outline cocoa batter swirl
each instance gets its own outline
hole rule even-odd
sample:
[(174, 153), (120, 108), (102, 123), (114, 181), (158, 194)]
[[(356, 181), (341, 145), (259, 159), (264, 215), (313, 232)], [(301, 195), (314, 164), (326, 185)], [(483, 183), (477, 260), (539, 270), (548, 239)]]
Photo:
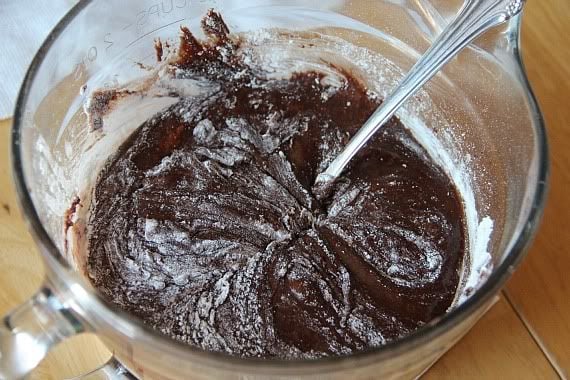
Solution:
[(315, 178), (380, 103), (351, 73), (333, 67), (344, 80), (339, 85), (327, 80), (327, 73), (301, 71), (286, 79), (270, 78), (262, 68), (248, 61), (243, 41), (231, 34), (219, 15), (211, 11), (202, 23), (208, 40), (201, 43), (185, 28), (178, 59), (170, 63), (172, 81), (192, 81), (213, 90), (204, 94), (186, 97), (140, 126), (110, 159), (99, 176), (90, 210), (88, 233), (89, 253), (87, 271), (95, 287), (113, 304), (141, 318), (148, 325), (177, 340), (209, 350), (222, 351), (245, 357), (307, 358), (345, 354), (379, 345), (407, 334), (447, 310), (457, 289), (464, 251), (463, 211), (459, 197), (449, 178), (429, 160), (423, 149), (396, 118), (356, 157), (328, 199), (319, 202), (310, 191)]

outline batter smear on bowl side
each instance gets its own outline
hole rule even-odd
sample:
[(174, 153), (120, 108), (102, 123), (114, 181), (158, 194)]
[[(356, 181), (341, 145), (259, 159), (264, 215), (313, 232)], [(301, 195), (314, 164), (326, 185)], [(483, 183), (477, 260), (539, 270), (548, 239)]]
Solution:
[[(331, 73), (305, 70), (283, 78), (272, 74), (251, 60), (243, 39), (230, 33), (221, 16), (211, 10), (201, 23), (207, 41), (199, 41), (184, 27), (177, 56), (167, 62), (172, 90), (179, 100), (141, 125), (108, 160), (99, 175), (89, 208), (86, 238), (88, 249), (86, 271), (95, 288), (111, 303), (143, 320), (146, 324), (172, 338), (197, 347), (247, 357), (310, 358), (346, 354), (384, 344), (405, 335), (447, 311), (456, 296), (465, 250), (465, 226), (462, 202), (452, 182), (398, 119), (394, 118), (351, 163), (329, 197), (320, 201), (310, 192), (315, 179), (381, 102), (352, 72), (331, 64)], [(88, 111), (95, 126), (104, 130), (98, 115), (111, 108), (110, 102), (126, 94), (95, 93)], [(180, 90), (186, 85), (208, 89), (190, 94)]]

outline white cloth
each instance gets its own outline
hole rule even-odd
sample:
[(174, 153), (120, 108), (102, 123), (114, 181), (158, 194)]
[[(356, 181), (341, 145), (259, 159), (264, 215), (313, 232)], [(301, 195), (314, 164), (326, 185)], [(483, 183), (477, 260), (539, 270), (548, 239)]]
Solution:
[(21, 83), (34, 55), (51, 30), (70, 8), (78, 1), (76, 0), (0, 0), (0, 115), (0, 119), (11, 117), (13, 113), (16, 99)]

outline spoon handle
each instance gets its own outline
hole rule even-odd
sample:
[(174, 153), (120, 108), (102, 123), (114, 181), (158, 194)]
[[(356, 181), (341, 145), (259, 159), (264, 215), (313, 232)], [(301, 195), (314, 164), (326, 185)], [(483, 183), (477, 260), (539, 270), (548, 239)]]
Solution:
[(338, 177), (352, 158), (366, 143), (375, 132), (396, 112), (398, 108), (441, 69), (454, 56), (477, 37), (487, 30), (504, 22), (520, 12), (526, 0), (467, 0), (456, 17), (444, 30), (438, 37), (433, 44), (417, 62), (395, 90), (372, 115), (349, 142), (343, 150), (331, 163), (326, 170), (317, 177), (316, 183), (330, 182)]

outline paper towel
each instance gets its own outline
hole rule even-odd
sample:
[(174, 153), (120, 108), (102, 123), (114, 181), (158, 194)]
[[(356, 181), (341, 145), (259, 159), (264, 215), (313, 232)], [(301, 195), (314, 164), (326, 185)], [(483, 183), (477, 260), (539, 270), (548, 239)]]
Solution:
[(0, 60), (0, 79), (2, 83), (0, 87), (0, 119), (11, 117), (13, 113), (16, 99), (21, 83), (34, 55), (51, 30), (70, 8), (78, 1), (76, 0), (0, 0)]

